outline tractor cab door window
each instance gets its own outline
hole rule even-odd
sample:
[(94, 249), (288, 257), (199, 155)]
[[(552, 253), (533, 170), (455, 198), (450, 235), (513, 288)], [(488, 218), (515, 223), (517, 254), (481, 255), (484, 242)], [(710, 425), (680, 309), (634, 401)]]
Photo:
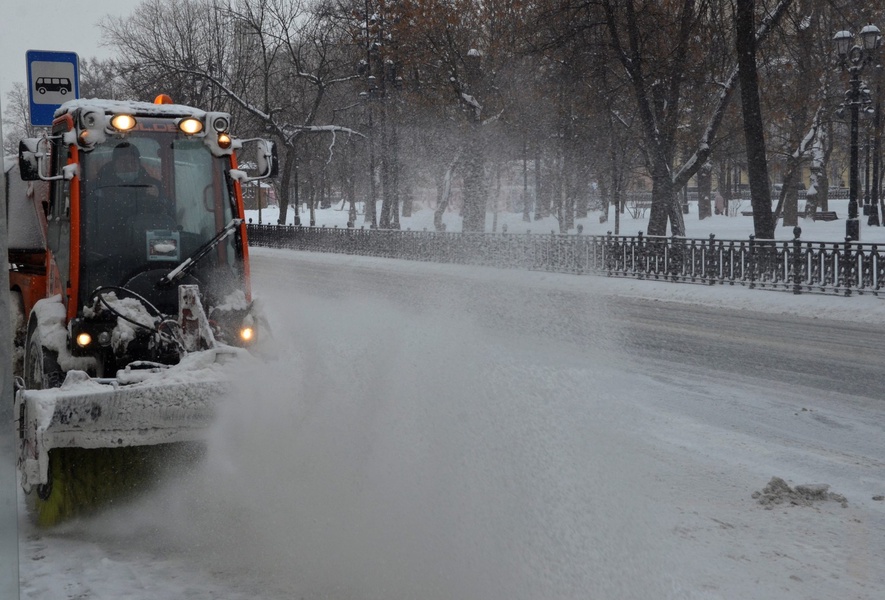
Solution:
[[(62, 177), (51, 182), (50, 199), (50, 212), (48, 216), (48, 244), (58, 268), (61, 282), (63, 288), (69, 284), (70, 278), (70, 182)], [(51, 161), (51, 175), (61, 176), (68, 161), (68, 147), (58, 135), (52, 140)], [(64, 290), (51, 290), (59, 292)]]
[[(200, 245), (210, 240), (229, 223), (234, 214), (230, 193), (224, 173), (224, 158), (213, 157), (202, 140), (176, 140), (173, 146), (175, 167), (174, 172), (175, 196), (189, 202), (179, 202), (179, 221), (184, 231)], [(234, 242), (231, 236), (215, 249), (219, 264), (226, 263), (232, 267), (235, 257)]]

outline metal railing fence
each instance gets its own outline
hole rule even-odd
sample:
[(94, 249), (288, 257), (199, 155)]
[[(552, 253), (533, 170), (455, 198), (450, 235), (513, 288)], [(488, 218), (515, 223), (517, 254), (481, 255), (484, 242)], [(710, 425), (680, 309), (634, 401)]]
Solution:
[(423, 261), (578, 274), (591, 274), (688, 283), (741, 285), (751, 288), (783, 290), (798, 294), (811, 292), (850, 295), (854, 293), (885, 294), (885, 257), (878, 245), (853, 242), (822, 242), (802, 241), (798, 236), (792, 241), (758, 240), (718, 240), (712, 235), (706, 239), (644, 236), (604, 236), (514, 233), (476, 233), (285, 226), (248, 224), (249, 245), (277, 248)]

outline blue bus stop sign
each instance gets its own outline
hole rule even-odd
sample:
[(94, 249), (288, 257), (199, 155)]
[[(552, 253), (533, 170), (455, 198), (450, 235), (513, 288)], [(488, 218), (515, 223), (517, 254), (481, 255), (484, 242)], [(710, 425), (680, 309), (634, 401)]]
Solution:
[(51, 126), (55, 110), (66, 101), (79, 98), (79, 77), (78, 54), (70, 52), (62, 52), (30, 50), (26, 52), (31, 125), (38, 126)]

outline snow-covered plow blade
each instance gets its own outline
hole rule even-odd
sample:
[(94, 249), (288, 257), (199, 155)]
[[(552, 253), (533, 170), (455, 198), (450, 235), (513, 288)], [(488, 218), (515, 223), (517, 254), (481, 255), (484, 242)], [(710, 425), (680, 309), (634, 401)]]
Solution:
[(221, 382), (190, 382), (152, 386), (138, 385), (117, 387), (95, 383), (93, 390), (21, 390), (16, 398), (16, 413), (20, 418), (21, 461), (22, 485), (26, 488), (48, 482), (48, 452), (54, 448), (106, 448), (151, 445), (200, 440), (214, 416), (217, 400), (224, 395), (228, 385)]
[(37, 522), (47, 525), (102, 503), (112, 493), (104, 493), (101, 488), (129, 489), (140, 465), (146, 462), (146, 448), (167, 448), (203, 441), (231, 385), (222, 370), (242, 352), (232, 348), (217, 348), (187, 356), (181, 364), (171, 367), (120, 371), (116, 379), (94, 380), (82, 372), (71, 372), (60, 388), (41, 390), (19, 390), (16, 395), (15, 415), (18, 419), (19, 441), (19, 463), (23, 489), (36, 497)]

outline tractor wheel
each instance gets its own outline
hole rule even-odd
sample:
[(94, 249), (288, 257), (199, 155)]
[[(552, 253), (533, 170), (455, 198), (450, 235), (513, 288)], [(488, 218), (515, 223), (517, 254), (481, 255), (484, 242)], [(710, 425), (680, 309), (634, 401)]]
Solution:
[[(32, 319), (28, 327), (26, 339), (23, 370), (23, 376), (26, 389), (45, 389), (59, 387), (63, 381), (64, 374), (58, 364), (57, 352), (48, 349), (43, 344), (36, 319)], [(53, 470), (55, 466), (50, 459), (49, 472), (49, 482), (36, 486), (35, 497), (39, 500), (47, 501), (52, 496), (54, 476)]]
[(59, 387), (64, 379), (64, 375), (58, 363), (58, 356), (57, 352), (44, 347), (36, 320), (32, 319), (28, 329), (24, 360), (24, 371), (23, 375), (26, 389), (45, 389)]

